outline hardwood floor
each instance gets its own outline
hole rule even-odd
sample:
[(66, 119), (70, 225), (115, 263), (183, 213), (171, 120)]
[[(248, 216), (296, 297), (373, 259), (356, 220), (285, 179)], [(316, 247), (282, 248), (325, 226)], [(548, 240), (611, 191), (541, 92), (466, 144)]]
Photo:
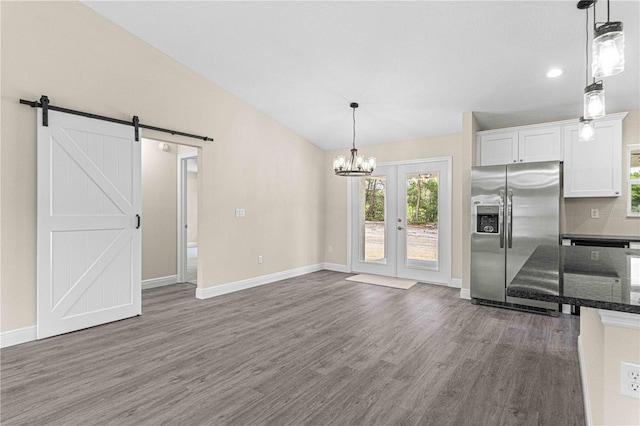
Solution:
[(510, 425), (514, 424), (585, 425), (577, 354), (578, 318), (567, 316), (556, 318), (475, 305), (459, 298), (459, 290), (420, 283), (406, 291), (346, 281), (347, 274), (323, 271), (203, 301), (194, 298), (194, 287), (186, 283), (143, 291), (143, 316), (1, 350), (1, 420), (3, 425), (178, 424), (282, 425), (286, 424), (337, 425), (357, 424), (366, 425)]

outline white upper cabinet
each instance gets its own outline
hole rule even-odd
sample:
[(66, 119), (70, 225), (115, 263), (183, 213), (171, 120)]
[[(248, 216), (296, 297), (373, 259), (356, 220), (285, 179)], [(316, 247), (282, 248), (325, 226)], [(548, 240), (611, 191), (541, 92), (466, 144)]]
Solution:
[(621, 195), (622, 177), (622, 121), (628, 113), (617, 113), (608, 115), (595, 121), (595, 140), (586, 142), (578, 139), (578, 119), (477, 132), (477, 165), (498, 165), (522, 162), (563, 161), (564, 198), (591, 197), (617, 197)]
[(621, 150), (622, 142), (622, 120), (626, 114), (614, 114), (595, 121), (595, 138), (591, 141), (580, 141), (578, 135), (578, 124), (567, 124), (563, 126), (564, 132), (564, 198), (581, 197), (617, 197), (621, 195), (622, 176), (621, 172), (622, 164)]
[(519, 162), (559, 161), (563, 160), (562, 137), (561, 127), (555, 126), (553, 127), (547, 127), (523, 130), (518, 133), (518, 142)]
[(481, 131), (477, 135), (478, 165), (495, 165), (522, 162), (528, 162), (551, 161), (555, 160), (562, 161), (562, 132), (560, 126), (539, 125), (535, 126), (526, 126), (504, 130)]
[(518, 161), (518, 132), (493, 132), (480, 135), (480, 131), (478, 134), (478, 152), (480, 165), (491, 165), (506, 164)]

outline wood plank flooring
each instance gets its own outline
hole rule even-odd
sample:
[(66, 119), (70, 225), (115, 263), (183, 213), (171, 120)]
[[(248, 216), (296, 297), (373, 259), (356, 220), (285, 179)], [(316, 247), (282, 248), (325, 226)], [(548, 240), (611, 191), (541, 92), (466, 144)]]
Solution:
[(567, 316), (556, 318), (475, 305), (459, 298), (459, 290), (419, 283), (408, 291), (345, 281), (349, 274), (323, 271), (203, 301), (194, 298), (194, 286), (182, 284), (143, 291), (143, 316), (1, 350), (1, 421), (3, 425), (148, 425), (169, 424), (192, 425), (531, 425), (585, 425), (577, 354), (578, 318)]

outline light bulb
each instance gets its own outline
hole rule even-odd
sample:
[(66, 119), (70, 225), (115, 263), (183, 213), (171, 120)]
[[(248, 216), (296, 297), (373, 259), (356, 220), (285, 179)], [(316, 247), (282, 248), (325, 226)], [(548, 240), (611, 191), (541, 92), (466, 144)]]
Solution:
[(599, 96), (597, 95), (591, 95), (590, 97), (589, 95), (588, 107), (588, 111), (590, 116), (596, 116), (600, 115), (602, 110), (603, 110), (603, 106)]
[(599, 61), (603, 69), (610, 69), (616, 65), (617, 65), (620, 60), (620, 54), (613, 40), (608, 40), (603, 42), (600, 48)]
[(590, 141), (594, 139), (595, 133), (594, 125), (593, 120), (586, 120), (581, 116), (579, 126), (579, 141)]
[(593, 117), (597, 117), (604, 114), (602, 114), (603, 107), (601, 99), (600, 101), (600, 96), (596, 95), (592, 95), (590, 96), (589, 97), (589, 103), (587, 107), (587, 111), (589, 112), (589, 116)]

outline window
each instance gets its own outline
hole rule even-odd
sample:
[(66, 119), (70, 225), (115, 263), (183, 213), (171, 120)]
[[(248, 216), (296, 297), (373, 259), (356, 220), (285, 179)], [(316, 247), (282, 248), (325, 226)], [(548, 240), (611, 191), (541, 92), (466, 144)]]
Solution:
[(628, 176), (628, 201), (627, 216), (640, 216), (640, 145), (630, 145), (628, 148), (628, 154), (629, 164), (627, 178)]

